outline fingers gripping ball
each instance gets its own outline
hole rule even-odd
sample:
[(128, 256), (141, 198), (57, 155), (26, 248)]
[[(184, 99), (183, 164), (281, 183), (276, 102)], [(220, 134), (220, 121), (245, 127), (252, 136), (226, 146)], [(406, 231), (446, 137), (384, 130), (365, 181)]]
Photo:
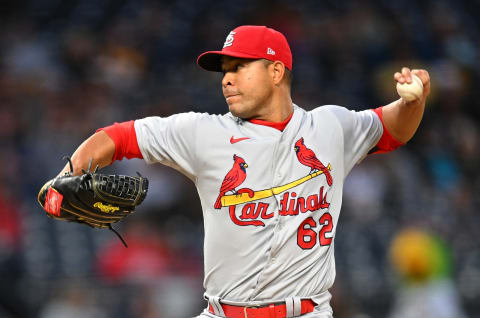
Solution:
[(113, 230), (111, 225), (122, 220), (134, 212), (136, 207), (145, 199), (148, 189), (148, 179), (141, 176), (107, 175), (97, 173), (98, 166), (93, 172), (83, 170), (84, 174), (80, 176), (73, 176), (73, 168), (70, 164), (71, 172), (48, 181), (41, 189), (38, 195), (38, 202), (46, 212), (47, 216), (57, 219), (84, 224), (96, 228), (107, 228)]
[(396, 88), (399, 95), (401, 97), (407, 102), (411, 102), (418, 99), (422, 97), (423, 93), (423, 84), (420, 78), (412, 73), (412, 83), (397, 83)]

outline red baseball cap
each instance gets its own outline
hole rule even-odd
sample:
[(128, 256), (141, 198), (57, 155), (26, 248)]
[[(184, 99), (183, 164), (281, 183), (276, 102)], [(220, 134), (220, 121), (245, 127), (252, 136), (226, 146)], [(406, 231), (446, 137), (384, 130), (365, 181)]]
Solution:
[(292, 71), (292, 54), (288, 42), (283, 34), (271, 28), (264, 26), (257, 26), (247, 25), (238, 27), (229, 33), (221, 51), (209, 51), (200, 55), (197, 60), (197, 64), (204, 69), (210, 71), (222, 72), (221, 63), (221, 56), (227, 56), (252, 59), (265, 59), (273, 61), (282, 61), (288, 69)]

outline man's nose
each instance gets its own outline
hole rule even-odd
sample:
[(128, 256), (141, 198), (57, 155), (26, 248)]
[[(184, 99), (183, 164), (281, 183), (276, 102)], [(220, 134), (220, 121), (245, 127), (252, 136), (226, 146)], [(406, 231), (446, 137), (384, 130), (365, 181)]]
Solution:
[(223, 77), (222, 82), (222, 86), (225, 87), (230, 86), (234, 84), (234, 74), (233, 76), (232, 72), (226, 72)]

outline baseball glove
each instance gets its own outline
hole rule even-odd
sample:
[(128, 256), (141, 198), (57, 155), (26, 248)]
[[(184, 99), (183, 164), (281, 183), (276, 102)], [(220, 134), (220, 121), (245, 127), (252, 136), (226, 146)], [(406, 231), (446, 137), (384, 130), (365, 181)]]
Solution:
[(113, 231), (121, 240), (125, 246), (127, 246), (122, 237), (112, 228), (112, 224), (122, 220), (134, 212), (136, 207), (145, 199), (148, 189), (148, 179), (144, 178), (137, 172), (138, 176), (108, 175), (97, 173), (98, 165), (92, 173), (90, 169), (92, 160), (90, 160), (88, 171), (82, 170), (83, 174), (79, 176), (73, 176), (73, 166), (69, 157), (63, 157), (69, 161), (70, 171), (47, 182), (40, 190), (38, 197), (38, 201), (48, 216), (57, 219), (84, 224), (96, 228), (107, 228)]

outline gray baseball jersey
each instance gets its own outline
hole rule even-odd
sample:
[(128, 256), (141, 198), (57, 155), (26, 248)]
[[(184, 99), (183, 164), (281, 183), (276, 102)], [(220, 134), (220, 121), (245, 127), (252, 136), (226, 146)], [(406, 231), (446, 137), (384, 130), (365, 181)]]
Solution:
[(293, 116), (283, 131), (239, 119), (230, 114), (218, 115), (195, 113), (181, 113), (166, 118), (150, 117), (134, 121), (140, 151), (148, 163), (161, 163), (179, 170), (196, 184), (202, 205), (205, 231), (204, 253), (205, 273), (204, 283), (205, 297), (233, 305), (248, 305), (281, 302), (288, 298), (309, 298), (318, 304), (317, 310), (331, 313), (329, 290), (335, 279), (334, 239), (342, 201), (343, 183), (350, 170), (376, 145), (383, 132), (382, 122), (372, 110), (356, 112), (337, 106), (322, 106), (308, 112), (295, 105)]

